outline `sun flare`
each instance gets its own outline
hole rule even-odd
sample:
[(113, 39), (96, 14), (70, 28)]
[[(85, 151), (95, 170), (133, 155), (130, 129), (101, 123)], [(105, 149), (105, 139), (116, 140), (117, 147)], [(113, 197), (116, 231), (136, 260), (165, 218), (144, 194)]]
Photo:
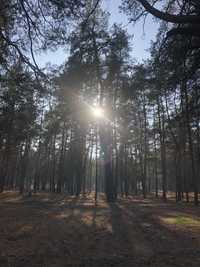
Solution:
[(93, 112), (94, 116), (100, 118), (104, 116), (104, 112), (103, 109), (96, 107), (97, 108), (93, 108)]

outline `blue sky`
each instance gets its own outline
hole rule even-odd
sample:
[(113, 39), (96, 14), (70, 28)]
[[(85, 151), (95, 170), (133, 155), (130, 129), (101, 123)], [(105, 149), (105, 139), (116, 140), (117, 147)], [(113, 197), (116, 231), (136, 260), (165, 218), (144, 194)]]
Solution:
[[(148, 50), (150, 46), (151, 40), (155, 40), (155, 36), (158, 28), (158, 24), (154, 22), (153, 18), (149, 15), (146, 20), (144, 27), (143, 26), (143, 21), (137, 22), (135, 26), (132, 24), (128, 24), (128, 20), (125, 14), (120, 13), (118, 7), (122, 0), (104, 0), (102, 5), (104, 9), (110, 13), (110, 18), (109, 22), (111, 26), (114, 22), (119, 24), (122, 23), (127, 30), (129, 34), (133, 35), (132, 44), (132, 55), (138, 62), (142, 62), (144, 60), (148, 58), (149, 54)], [(44, 67), (48, 63), (59, 65), (63, 63), (67, 58), (67, 52), (62, 49), (63, 48), (59, 48), (54, 52), (50, 52), (41, 54), (36, 56), (36, 59), (40, 67)]]

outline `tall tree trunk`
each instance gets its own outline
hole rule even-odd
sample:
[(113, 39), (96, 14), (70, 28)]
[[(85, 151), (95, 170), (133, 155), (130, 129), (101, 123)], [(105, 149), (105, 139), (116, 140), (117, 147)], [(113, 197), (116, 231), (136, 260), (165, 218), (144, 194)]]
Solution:
[[(166, 152), (165, 137), (164, 114), (163, 107), (161, 107), (162, 103), (160, 106), (160, 99), (157, 99), (158, 115), (159, 130), (160, 142), (161, 163), (162, 171), (162, 196), (164, 201), (166, 201), (166, 180), (167, 176), (166, 169)], [(162, 110), (162, 115), (161, 112), (161, 108)]]
[(198, 205), (198, 182), (195, 167), (194, 153), (192, 137), (192, 132), (190, 122), (191, 124), (190, 117), (189, 102), (188, 97), (187, 86), (186, 81), (183, 81), (181, 89), (182, 89), (184, 94), (185, 100), (185, 111), (186, 123), (188, 134), (189, 152), (190, 153), (191, 165), (192, 176), (194, 195), (194, 201), (195, 205)]
[(20, 182), (20, 193), (21, 195), (24, 191), (24, 187), (25, 179), (27, 171), (28, 163), (28, 159), (30, 147), (30, 141), (31, 140), (27, 139), (25, 145), (25, 147), (23, 155), (21, 161), (21, 165)]

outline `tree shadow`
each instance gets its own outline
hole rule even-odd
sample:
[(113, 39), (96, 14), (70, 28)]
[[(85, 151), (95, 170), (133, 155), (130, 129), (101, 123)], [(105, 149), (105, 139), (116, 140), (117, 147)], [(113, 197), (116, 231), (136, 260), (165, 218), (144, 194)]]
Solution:
[[(159, 267), (182, 266), (190, 261), (190, 266), (200, 267), (198, 260), (197, 249), (191, 241), (186, 238), (182, 241), (183, 235), (179, 232), (175, 233), (163, 225), (152, 216), (153, 208), (141, 206), (149, 201), (132, 203), (131, 199), (127, 200), (120, 200), (115, 203), (105, 204), (105, 199), (101, 196), (96, 206), (93, 198), (88, 196), (81, 196), (79, 197), (59, 198), (59, 202), (55, 197), (55, 201), (48, 205), (44, 206), (37, 204), (37, 209), (32, 205), (17, 204), (16, 209), (4, 209), (4, 218), (0, 218), (0, 232), (4, 234), (1, 236), (0, 245), (1, 251), (4, 256), (0, 258), (0, 266), (7, 267), (23, 267), (28, 266), (32, 267), (75, 266), (145, 266)], [(26, 226), (26, 234), (17, 236), (17, 230), (24, 229), (23, 226)], [(16, 227), (13, 227), (15, 221), (17, 221)], [(8, 238), (16, 235), (16, 238)]]
[[(184, 232), (177, 229), (171, 229), (159, 221), (153, 214), (153, 209), (148, 210), (148, 207), (144, 208), (144, 206), (139, 206), (138, 202), (135, 203), (122, 200), (120, 200), (110, 205), (111, 209), (112, 223), (115, 232), (122, 232), (127, 238), (132, 247), (133, 254), (137, 262), (139, 262), (145, 266), (154, 266), (154, 264), (160, 266), (187, 266), (187, 262), (191, 266), (200, 266), (200, 258), (197, 256), (200, 255), (199, 242), (197, 239), (195, 240), (191, 237), (189, 232)], [(125, 230), (120, 227), (121, 222), (124, 226)], [(171, 264), (173, 259), (175, 259), (175, 265)]]

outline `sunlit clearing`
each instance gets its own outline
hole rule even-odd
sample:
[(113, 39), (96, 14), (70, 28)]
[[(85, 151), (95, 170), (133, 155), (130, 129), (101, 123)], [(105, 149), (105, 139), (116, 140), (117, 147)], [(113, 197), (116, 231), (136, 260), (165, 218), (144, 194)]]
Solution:
[(96, 107), (95, 109), (94, 107), (92, 111), (95, 117), (102, 118), (104, 116), (104, 112), (103, 109), (99, 108)]
[(183, 216), (177, 215), (178, 216), (168, 217), (162, 217), (160, 218), (162, 222), (166, 223), (167, 224), (171, 224), (179, 226), (191, 226), (198, 227), (199, 229), (200, 225), (200, 220), (197, 218), (195, 218), (187, 216)]

